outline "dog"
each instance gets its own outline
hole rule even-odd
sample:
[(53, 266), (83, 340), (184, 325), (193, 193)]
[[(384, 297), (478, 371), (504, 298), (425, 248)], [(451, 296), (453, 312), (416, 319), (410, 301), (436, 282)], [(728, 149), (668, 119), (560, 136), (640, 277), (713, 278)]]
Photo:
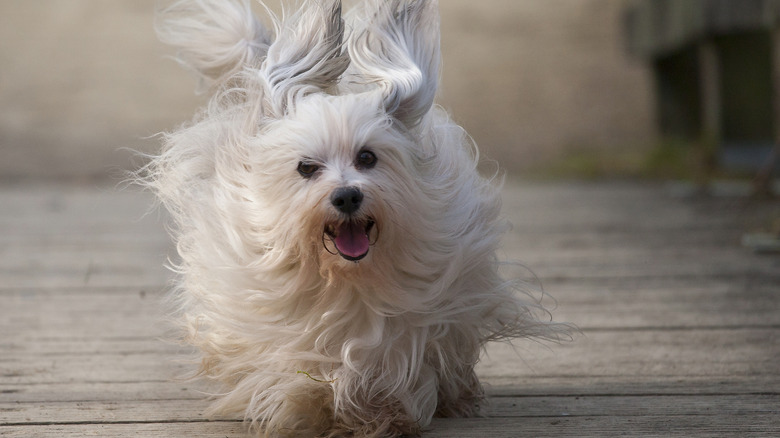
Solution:
[(221, 385), (211, 413), (243, 417), (260, 436), (418, 436), (434, 417), (466, 417), (476, 415), (485, 393), (474, 370), (486, 342), (522, 338), (559, 340), (568, 334), (568, 325), (556, 323), (520, 281), (501, 278), (496, 252), (508, 224), (500, 215), (501, 177), (484, 178), (478, 171), (478, 152), (470, 137), (434, 102), (440, 75), (440, 42), (438, 8), (435, 0), (366, 0), (343, 16), (340, 0), (307, 0), (281, 18), (268, 11), (270, 26), (259, 21), (247, 0), (179, 0), (160, 12), (157, 31), (163, 41), (178, 47), (177, 59), (198, 76), (210, 100), (191, 122), (163, 136), (163, 149), (138, 174), (169, 212), (179, 257), (172, 297), (183, 340), (200, 351), (198, 375)]

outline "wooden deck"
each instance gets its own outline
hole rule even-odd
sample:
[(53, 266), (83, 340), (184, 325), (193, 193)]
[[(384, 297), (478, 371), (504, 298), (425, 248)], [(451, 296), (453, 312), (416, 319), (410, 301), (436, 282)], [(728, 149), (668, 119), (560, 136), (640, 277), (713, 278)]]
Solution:
[[(491, 395), (485, 418), (435, 420), (425, 437), (551, 437), (660, 436), (715, 437), (780, 436), (780, 254), (757, 254), (739, 244), (743, 233), (766, 227), (780, 216), (780, 205), (737, 198), (679, 198), (664, 185), (611, 184), (508, 184), (504, 212), (516, 225), (506, 240), (506, 256), (531, 267), (557, 302), (556, 318), (576, 323), (583, 331), (574, 342), (552, 346), (518, 343), (520, 356), (502, 344), (491, 346), (479, 369)], [(150, 202), (149, 196), (131, 191), (54, 185), (0, 187), (0, 436), (17, 437), (238, 437), (245, 436), (242, 423), (228, 419), (209, 421), (201, 414), (207, 404), (198, 384), (173, 379), (187, 368), (177, 361), (177, 348), (158, 339), (165, 331), (158, 305), (168, 274), (162, 266), (171, 250), (159, 213), (141, 217)]]

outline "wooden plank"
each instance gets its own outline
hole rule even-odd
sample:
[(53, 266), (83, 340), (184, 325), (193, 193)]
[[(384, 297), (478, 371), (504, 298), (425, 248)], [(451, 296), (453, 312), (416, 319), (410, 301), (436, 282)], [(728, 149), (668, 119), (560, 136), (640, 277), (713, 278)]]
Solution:
[(126, 240), (129, 235), (141, 241), (155, 242), (166, 235), (163, 227), (165, 215), (151, 209), (153, 198), (150, 194), (131, 190), (118, 191), (110, 188), (100, 188), (44, 185), (40, 186), (0, 186), (0, 226), (3, 231), (0, 235), (0, 243), (59, 242), (70, 242), (86, 240), (111, 241), (115, 239)]
[(741, 416), (739, 422), (734, 422), (734, 417), (721, 415), (671, 416), (650, 416), (566, 417), (447, 419), (435, 419), (430, 431), (425, 434), (425, 438), (470, 438), (545, 437), (591, 437), (595, 438), (635, 436), (650, 437), (706, 437), (711, 438), (724, 437), (765, 437), (776, 436), (780, 429), (777, 423), (777, 415), (773, 413), (747, 415)]
[[(555, 248), (555, 239), (534, 244), (515, 243), (512, 238), (508, 238), (506, 247), (501, 253), (502, 258), (520, 262), (541, 278), (549, 281), (561, 278), (585, 279), (590, 278), (651, 277), (694, 277), (703, 279), (715, 276), (739, 277), (749, 273), (753, 275), (764, 275), (773, 280), (780, 280), (780, 274), (773, 259), (754, 254), (738, 246), (738, 239), (730, 247), (697, 245), (665, 246), (655, 243), (656, 248), (614, 247), (604, 245)], [(117, 245), (110, 248), (86, 248), (75, 250), (20, 251), (14, 250), (0, 256), (0, 288), (32, 288), (110, 286), (121, 284), (127, 286), (140, 286), (152, 284), (164, 284), (173, 276), (164, 266), (169, 258), (176, 258), (166, 247), (134, 249)]]
[[(549, 299), (547, 304), (555, 309), (556, 316), (575, 323), (584, 329), (614, 327), (712, 326), (718, 324), (730, 326), (773, 326), (778, 324), (780, 301), (776, 294), (777, 284), (748, 276), (741, 279), (712, 278), (687, 282), (667, 278), (653, 281), (636, 280), (584, 281), (544, 282), (545, 288), (557, 301), (557, 305)], [(162, 323), (164, 313), (161, 298), (163, 286), (133, 288), (29, 289), (0, 291), (8, 317), (0, 320), (0, 328), (6, 333), (16, 335), (16, 343), (26, 343), (42, 338), (52, 339), (93, 336), (98, 328), (102, 336), (157, 336), (166, 329)], [(122, 309), (121, 318), (104, 310)], [(50, 352), (55, 346), (50, 343), (46, 347)], [(669, 309), (669, 303), (675, 304), (674, 312)]]
[[(29, 403), (33, 404), (94, 402), (107, 403), (122, 403), (144, 400), (203, 400), (204, 404), (209, 390), (203, 382), (187, 381), (169, 378), (151, 370), (146, 379), (141, 380), (84, 382), (80, 381), (57, 382), (26, 384), (7, 381), (0, 386), (0, 403), (7, 404)], [(167, 359), (161, 358), (162, 363)], [(168, 409), (163, 405), (163, 410)]]
[[(710, 279), (698, 282), (683, 282), (666, 279), (646, 285), (644, 281), (626, 282), (545, 282), (546, 290), (557, 302), (547, 299), (545, 304), (555, 308), (555, 318), (573, 322), (583, 329), (629, 328), (730, 327), (770, 327), (780, 325), (780, 298), (776, 295), (777, 284), (748, 277), (742, 280)], [(78, 342), (93, 338), (98, 344), (85, 350), (110, 348), (116, 337), (157, 337), (166, 331), (162, 286), (145, 288), (23, 289), (0, 292), (8, 316), (0, 320), (0, 330), (11, 336), (0, 343), (9, 348), (23, 348), (28, 351), (82, 351)], [(121, 314), (107, 313), (111, 309), (122, 309)], [(64, 349), (58, 347), (58, 340), (63, 341)], [(670, 302), (675, 305), (674, 311), (669, 311)]]
[[(515, 397), (491, 397), (481, 410), (481, 414), (491, 418), (561, 417), (652, 416), (743, 415), (780, 413), (780, 394), (741, 394), (712, 396), (690, 395), (675, 395), (659, 397), (637, 396), (599, 396), (555, 397), (537, 396)], [(57, 425), (92, 423), (152, 423), (191, 422), (209, 420), (241, 420), (240, 418), (218, 417), (206, 417), (203, 413), (208, 403), (202, 399), (186, 399), (178, 398), (166, 400), (157, 398), (126, 401), (38, 402), (32, 403), (0, 403), (0, 426), (17, 426), (38, 424)], [(162, 400), (169, 405), (165, 410), (159, 410)]]
[(732, 375), (694, 375), (688, 376), (662, 375), (585, 376), (573, 375), (539, 376), (481, 376), (486, 392), (493, 396), (558, 396), (574, 398), (584, 396), (611, 396), (632, 395), (648, 397), (678, 395), (703, 395), (716, 397), (731, 394), (780, 394), (780, 380), (776, 374)]
[[(715, 330), (776, 329), (780, 326), (780, 307), (768, 286), (763, 293), (754, 291), (740, 296), (739, 291), (725, 290), (691, 289), (676, 293), (642, 289), (635, 291), (635, 299), (628, 299), (632, 291), (614, 290), (605, 287), (602, 291), (556, 289), (558, 302), (554, 314), (557, 319), (574, 323), (586, 333), (611, 330), (627, 333), (638, 331), (677, 332), (687, 330)], [(34, 302), (24, 306), (15, 306), (20, 312), (5, 319), (0, 328), (10, 338), (0, 342), (0, 349), (12, 354), (28, 356), (38, 355), (51, 357), (64, 354), (90, 354), (140, 350), (171, 351), (161, 340), (170, 327), (163, 321), (164, 315), (153, 299), (134, 299), (120, 296), (113, 299), (102, 297), (84, 299), (84, 308), (79, 308), (79, 298), (53, 300), (44, 309), (60, 309), (59, 313), (52, 311), (52, 315), (45, 317), (28, 314), (35, 306)], [(123, 308), (122, 317), (100, 314), (101, 310)], [(670, 313), (667, 306), (671, 299), (684, 310)], [(608, 308), (603, 307), (602, 300), (613, 304)], [(709, 294), (713, 299), (706, 301)]]
[[(623, 436), (666, 437), (674, 436), (687, 437), (763, 437), (776, 436), (780, 431), (775, 413), (763, 414), (748, 414), (739, 416), (742, 421), (735, 423), (733, 417), (720, 415), (609, 417), (551, 417), (450, 419), (435, 419), (423, 436), (427, 438), (469, 438), (473, 437), (490, 438), (523, 437), (613, 437)], [(70, 425), (0, 426), (0, 436), (26, 438), (32, 436), (43, 438), (55, 438), (97, 436), (108, 438), (134, 436), (159, 437), (247, 437), (245, 426), (239, 422), (172, 422), (168, 423), (93, 423)]]
[(651, 252), (647, 251), (609, 251), (595, 252), (586, 250), (572, 251), (567, 254), (557, 254), (533, 249), (506, 251), (507, 258), (531, 267), (531, 271), (545, 281), (569, 278), (576, 280), (589, 279), (673, 277), (697, 279), (704, 279), (714, 277), (724, 277), (739, 278), (748, 273), (764, 275), (773, 280), (778, 280), (777, 266), (774, 260), (736, 251), (709, 251), (694, 248), (689, 250)]
[(200, 422), (135, 423), (99, 423), (89, 422), (84, 424), (68, 425), (35, 425), (13, 426), (0, 426), (0, 436), (11, 438), (57, 438), (80, 437), (125, 438), (131, 436), (150, 437), (213, 437), (236, 438), (247, 438), (246, 427), (242, 422)]
[[(155, 398), (149, 400), (85, 401), (18, 403), (0, 403), (0, 426), (49, 425), (59, 425), (93, 423), (93, 424), (122, 422), (127, 423), (162, 423), (207, 421), (206, 417), (203, 413), (208, 405), (206, 399), (184, 399), (180, 398), (168, 399)], [(160, 409), (161, 402), (166, 404), (166, 409)]]
[[(478, 366), (478, 373), (486, 378), (511, 379), (529, 375), (544, 376), (652, 376), (722, 376), (726, 375), (741, 376), (757, 374), (780, 375), (780, 328), (762, 328), (726, 329), (717, 327), (710, 329), (689, 328), (587, 331), (574, 342), (551, 346), (527, 341), (516, 342), (514, 347), (507, 344), (493, 343), (488, 348), (486, 357)], [(3, 372), (0, 383), (27, 384), (61, 382), (125, 381), (172, 378), (188, 369), (187, 365), (171, 363), (177, 357), (172, 351), (159, 348), (153, 343), (141, 343), (149, 348), (112, 351), (98, 351), (88, 354), (63, 352), (50, 355), (28, 354), (23, 351), (14, 351), (2, 360)]]
[(749, 329), (741, 330), (719, 329), (709, 330), (684, 329), (680, 330), (622, 331), (587, 331), (574, 342), (557, 345), (552, 347), (530, 343), (518, 344), (514, 347), (496, 342), (490, 346), (484, 359), (477, 365), (478, 373), (488, 379), (510, 379), (528, 375), (545, 376), (578, 376), (585, 379), (591, 376), (677, 376), (683, 381), (690, 376), (740, 376), (757, 374), (780, 375), (780, 329)]
[(162, 265), (173, 252), (163, 227), (164, 222), (159, 214), (146, 214), (153, 202), (151, 195), (133, 190), (118, 191), (111, 189), (92, 187), (48, 186), (0, 186), (0, 288), (55, 287), (101, 285), (105, 286), (163, 284), (169, 276)]
[(590, 417), (609, 416), (625, 417), (630, 416), (672, 416), (768, 414), (780, 414), (780, 394), (740, 394), (732, 395), (703, 396), (699, 395), (639, 396), (608, 396), (540, 397), (536, 396), (526, 397), (494, 397), (489, 400), (489, 405), (484, 408), (484, 414), (491, 418), (504, 417), (553, 417), (586, 416)]
[(0, 289), (23, 288), (52, 288), (102, 286), (109, 287), (117, 285), (130, 286), (140, 286), (152, 284), (164, 284), (171, 276), (165, 267), (166, 261), (172, 256), (167, 246), (159, 246), (152, 248), (124, 248), (119, 244), (113, 244), (104, 248), (86, 247), (75, 249), (59, 249), (51, 246), (39, 252), (35, 248), (20, 248), (6, 247), (5, 254), (0, 255)]
[[(750, 201), (747, 197), (750, 193), (749, 183), (742, 189), (734, 187), (727, 191), (744, 194), (740, 196), (711, 197), (706, 199), (675, 195), (680, 189), (677, 184), (668, 186), (657, 184), (614, 183), (606, 184), (584, 182), (576, 184), (559, 183), (535, 185), (522, 182), (510, 182), (504, 192), (504, 214), (514, 225), (514, 230), (519, 231), (531, 238), (535, 235), (562, 234), (598, 240), (616, 233), (621, 236), (638, 235), (663, 239), (665, 233), (689, 230), (694, 233), (698, 230), (711, 232), (714, 239), (719, 239), (718, 232), (726, 232), (733, 237), (741, 232), (740, 227), (761, 216), (771, 220), (775, 203)], [(691, 190), (687, 189), (683, 192), (690, 194)]]
[(107, 340), (99, 347), (108, 348), (105, 344), (119, 338), (160, 337), (165, 331), (163, 306), (160, 300), (160, 286), (147, 287), (146, 286), (117, 288), (47, 289), (34, 288), (18, 290), (7, 290), (0, 293), (4, 316), (0, 321), (0, 331), (10, 336), (0, 341), (0, 350), (27, 351), (44, 349), (48, 352), (67, 351), (67, 344), (57, 348), (58, 340), (79, 339), (83, 342), (100, 342), (100, 338)]
[[(695, 376), (565, 376), (520, 375), (508, 378), (481, 376), (487, 394), (492, 397), (569, 397), (640, 396), (644, 397), (659, 396), (706, 396), (780, 394), (780, 379), (773, 374), (755, 375)], [(0, 404), (33, 403), (79, 403), (83, 402), (120, 403), (141, 401), (200, 400), (205, 407), (208, 394), (216, 392), (202, 381), (176, 380), (150, 373), (146, 380), (82, 382), (78, 381), (19, 384), (7, 382), (0, 387)]]
[[(580, 284), (546, 284), (546, 291), (554, 297), (545, 299), (557, 320), (572, 322), (585, 331), (610, 329), (679, 330), (686, 327), (705, 329), (717, 327), (738, 329), (763, 327), (772, 328), (780, 325), (780, 305), (775, 285), (767, 283), (753, 284), (750, 280), (738, 285), (717, 281), (698, 285), (667, 289), (662, 286), (642, 286), (611, 284), (584, 286)], [(0, 349), (23, 351), (27, 354), (42, 352), (49, 354), (72, 352), (89, 353), (98, 349), (105, 351), (115, 348), (127, 349), (116, 343), (126, 339), (153, 339), (164, 335), (169, 328), (158, 292), (142, 289), (123, 292), (56, 294), (27, 290), (11, 294), (0, 294), (8, 313), (0, 322), (0, 329), (7, 337), (0, 342)], [(668, 308), (671, 302), (677, 308), (672, 311)]]

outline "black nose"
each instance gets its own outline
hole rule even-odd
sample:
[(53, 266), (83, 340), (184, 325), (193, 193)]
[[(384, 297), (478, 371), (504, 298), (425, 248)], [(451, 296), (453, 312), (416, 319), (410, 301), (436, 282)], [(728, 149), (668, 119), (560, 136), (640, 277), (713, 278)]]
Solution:
[(358, 210), (363, 199), (363, 195), (361, 191), (354, 187), (344, 187), (335, 190), (331, 196), (331, 202), (334, 207), (342, 213), (349, 214), (353, 213)]

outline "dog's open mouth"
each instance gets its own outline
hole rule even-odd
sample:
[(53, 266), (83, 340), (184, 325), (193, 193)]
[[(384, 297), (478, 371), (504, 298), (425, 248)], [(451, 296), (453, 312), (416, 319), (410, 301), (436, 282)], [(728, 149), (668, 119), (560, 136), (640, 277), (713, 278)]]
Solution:
[(375, 224), (373, 220), (368, 219), (366, 220), (351, 220), (336, 224), (330, 224), (325, 227), (325, 233), (333, 243), (339, 255), (345, 259), (351, 261), (358, 261), (364, 258), (368, 254), (371, 243), (370, 235), (372, 229)]

